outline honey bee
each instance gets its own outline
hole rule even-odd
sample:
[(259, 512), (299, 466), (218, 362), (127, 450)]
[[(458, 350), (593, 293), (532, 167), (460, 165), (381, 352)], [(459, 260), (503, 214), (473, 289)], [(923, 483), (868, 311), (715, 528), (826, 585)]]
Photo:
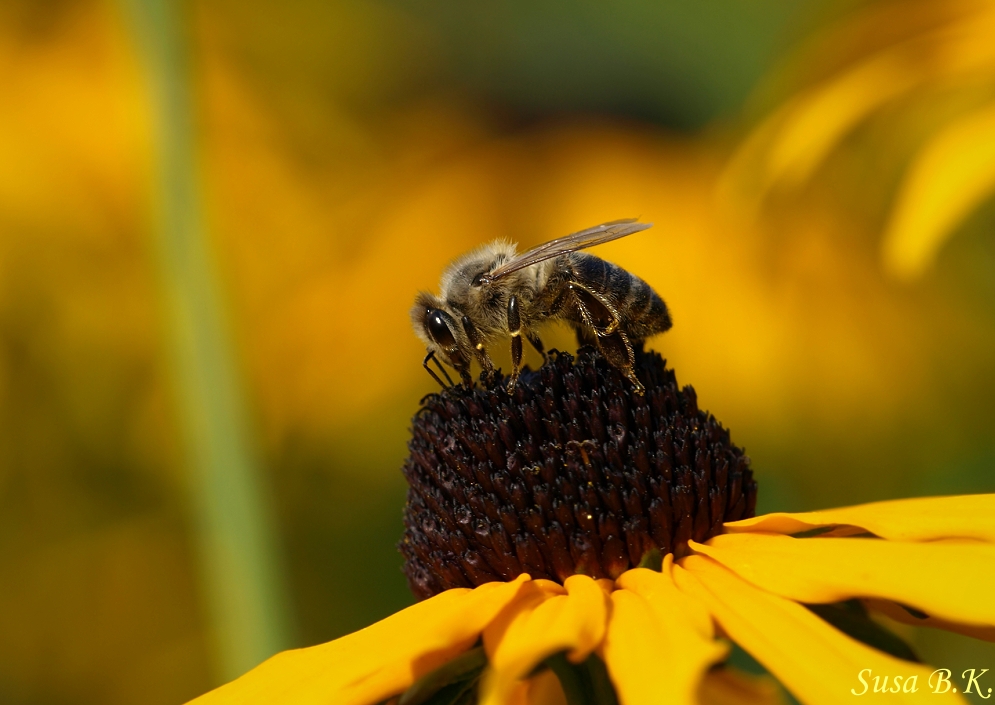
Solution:
[(433, 360), (448, 379), (439, 359), (456, 369), (466, 387), (472, 386), (470, 363), (475, 357), (486, 376), (494, 375), (494, 366), (486, 346), (497, 340), (510, 338), (512, 369), (507, 388), (510, 395), (514, 390), (521, 370), (524, 338), (546, 359), (546, 354), (536, 329), (546, 321), (564, 320), (575, 329), (579, 343), (594, 345), (633, 385), (639, 395), (645, 391), (635, 372), (634, 346), (653, 335), (667, 330), (673, 325), (665, 302), (646, 282), (620, 267), (582, 250), (650, 228), (652, 224), (627, 219), (609, 222), (556, 239), (517, 255), (515, 244), (496, 240), (454, 261), (442, 274), (439, 298), (425, 291), (418, 294), (410, 315), (416, 333), (428, 349), (423, 365), (441, 386), (446, 386), (428, 365)]

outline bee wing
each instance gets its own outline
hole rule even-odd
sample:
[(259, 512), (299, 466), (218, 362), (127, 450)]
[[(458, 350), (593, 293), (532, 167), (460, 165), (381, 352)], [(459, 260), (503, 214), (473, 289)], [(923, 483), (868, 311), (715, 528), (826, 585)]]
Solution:
[(647, 229), (652, 226), (652, 223), (640, 223), (633, 219), (622, 219), (601, 224), (542, 244), (515, 257), (494, 270), (481, 277), (481, 283), (490, 283), (519, 270), (549, 259), (568, 253), (589, 248), (601, 244)]

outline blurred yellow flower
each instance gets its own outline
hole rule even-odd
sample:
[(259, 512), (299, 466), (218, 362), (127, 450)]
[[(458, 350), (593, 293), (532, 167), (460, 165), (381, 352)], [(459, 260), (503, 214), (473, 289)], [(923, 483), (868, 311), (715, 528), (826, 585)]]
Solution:
[[(926, 0), (918, 2), (878, 2), (822, 36), (802, 62), (817, 76), (788, 99), (749, 136), (731, 162), (723, 187), (727, 195), (738, 192), (754, 206), (774, 191), (798, 188), (805, 183), (847, 136), (878, 113), (888, 134), (911, 131), (915, 152), (900, 185), (884, 229), (883, 256), (887, 270), (903, 279), (918, 276), (928, 267), (941, 246), (967, 216), (995, 190), (995, 42), (995, 4), (987, 0)], [(880, 152), (882, 139), (869, 150)]]
[[(995, 580), (995, 495), (973, 495), (889, 501), (817, 512), (767, 515), (726, 524), (726, 533), (692, 546), (693, 553), (675, 562), (668, 554), (659, 572), (645, 568), (630, 569), (613, 582), (575, 574), (559, 584), (522, 575), (513, 581), (445, 591), (360, 631), (323, 645), (279, 654), (242, 677), (193, 701), (196, 705), (309, 704), (371, 705), (402, 694), (400, 703), (421, 702), (452, 681), (479, 688), (479, 701), (486, 704), (563, 702), (563, 693), (535, 673), (546, 663), (560, 678), (565, 692), (584, 684), (597, 691), (597, 657), (603, 662), (621, 705), (651, 703), (776, 702), (780, 695), (767, 681), (755, 682), (722, 667), (729, 639), (748, 651), (802, 703), (848, 702), (863, 689), (899, 691), (904, 698), (959, 700), (957, 682), (945, 693), (933, 668), (884, 653), (837, 630), (807, 607), (861, 598), (870, 608), (908, 622), (952, 630), (995, 642), (995, 608), (989, 598)], [(472, 651), (479, 640), (484, 651)]]

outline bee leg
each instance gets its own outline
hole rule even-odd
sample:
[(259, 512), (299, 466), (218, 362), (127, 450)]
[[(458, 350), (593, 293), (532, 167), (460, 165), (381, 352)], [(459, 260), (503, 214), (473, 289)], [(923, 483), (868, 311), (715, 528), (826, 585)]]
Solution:
[(509, 395), (513, 393), (520, 373), (523, 353), (523, 346), (521, 338), (521, 323), (519, 303), (516, 295), (510, 297), (508, 305), (508, 327), (511, 340), (512, 371), (508, 383), (507, 390)]
[(575, 325), (575, 332), (577, 340), (578, 348), (586, 346), (598, 347), (598, 339), (596, 333), (590, 328), (582, 324)]
[[(435, 352), (432, 351), (428, 353), (423, 361), (423, 367), (444, 390), (455, 385), (448, 373), (435, 356)], [(438, 376), (434, 370), (429, 367), (428, 363), (430, 360), (434, 362), (445, 377), (448, 382), (448, 385)]]
[(633, 385), (635, 393), (641, 396), (645, 394), (645, 389), (635, 373), (635, 359), (634, 350), (627, 336), (621, 330), (617, 330), (613, 333), (599, 338), (598, 345), (608, 362), (618, 369)]
[(543, 359), (543, 366), (548, 362), (548, 357), (544, 349), (544, 346), (541, 340), (537, 334), (530, 332), (526, 333), (526, 337), (532, 346), (539, 352)]
[(496, 371), (492, 361), (484, 348), (478, 352), (478, 359), (482, 368), (482, 377), (486, 382), (488, 384), (492, 383), (496, 375)]
[(472, 348), (482, 368), (482, 376), (489, 384), (493, 379), (495, 374), (494, 365), (486, 350), (479, 333), (469, 317), (464, 315), (461, 319), (462, 325)]
[[(455, 359), (451, 363), (459, 374), (463, 384), (468, 390), (473, 388), (473, 380), (470, 374), (470, 362), (464, 357), (460, 356)], [(454, 357), (453, 352), (449, 352), (450, 357)]]

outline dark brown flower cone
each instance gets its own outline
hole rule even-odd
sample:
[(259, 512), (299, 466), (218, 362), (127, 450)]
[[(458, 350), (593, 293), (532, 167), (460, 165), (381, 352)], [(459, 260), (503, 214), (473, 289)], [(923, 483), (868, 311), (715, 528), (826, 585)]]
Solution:
[(400, 546), (410, 587), (419, 600), (453, 587), (472, 587), (496, 580), (510, 580), (522, 573), (561, 582), (574, 573), (612, 579), (638, 564), (653, 551), (683, 555), (689, 540), (702, 541), (720, 532), (722, 523), (754, 515), (756, 489), (748, 459), (714, 417), (698, 408), (696, 394), (689, 385), (679, 390), (674, 373), (656, 352), (637, 354), (637, 374), (646, 387), (645, 396), (634, 395), (631, 384), (591, 348), (583, 348), (576, 357), (555, 352), (540, 370), (523, 374), (512, 397), (505, 392), (506, 379), (501, 377), (468, 390), (461, 386), (427, 396), (414, 419), (409, 456), (402, 470), (410, 485), (404, 514), (405, 530)]

